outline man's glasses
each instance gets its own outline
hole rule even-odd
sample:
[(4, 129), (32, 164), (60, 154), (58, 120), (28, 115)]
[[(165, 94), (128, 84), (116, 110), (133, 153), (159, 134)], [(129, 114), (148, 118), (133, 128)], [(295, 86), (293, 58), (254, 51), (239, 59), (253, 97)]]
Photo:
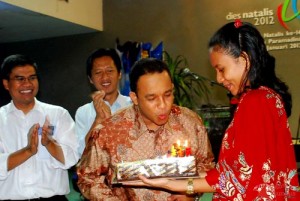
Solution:
[(13, 80), (17, 82), (18, 83), (22, 84), (26, 82), (27, 81), (31, 83), (37, 80), (38, 79), (37, 75), (33, 75), (28, 77), (20, 76), (16, 76), (12, 78), (9, 79), (12, 80)]

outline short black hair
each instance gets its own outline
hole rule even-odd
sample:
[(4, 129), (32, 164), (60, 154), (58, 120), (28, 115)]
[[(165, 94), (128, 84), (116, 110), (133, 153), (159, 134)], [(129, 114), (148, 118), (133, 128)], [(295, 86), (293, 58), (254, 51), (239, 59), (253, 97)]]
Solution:
[(130, 85), (131, 91), (136, 93), (137, 91), (137, 83), (139, 79), (142, 75), (148, 74), (159, 73), (166, 71), (170, 77), (171, 81), (172, 79), (171, 74), (168, 67), (166, 63), (158, 59), (154, 58), (145, 58), (134, 62), (136, 63), (132, 66), (131, 71), (129, 76), (130, 80)]
[(122, 67), (120, 57), (115, 49), (109, 48), (102, 48), (95, 50), (88, 58), (86, 62), (86, 73), (88, 77), (91, 77), (91, 73), (93, 65), (94, 60), (97, 58), (104, 57), (102, 56), (107, 56), (111, 57), (114, 62), (114, 63), (116, 66), (118, 73), (120, 73)]
[(15, 55), (11, 55), (5, 58), (1, 66), (1, 80), (6, 79), (4, 80), (9, 80), (9, 77), (13, 69), (16, 67), (28, 65), (33, 66), (37, 74), (38, 68), (36, 62), (32, 59), (27, 56), (19, 54), (13, 54)]

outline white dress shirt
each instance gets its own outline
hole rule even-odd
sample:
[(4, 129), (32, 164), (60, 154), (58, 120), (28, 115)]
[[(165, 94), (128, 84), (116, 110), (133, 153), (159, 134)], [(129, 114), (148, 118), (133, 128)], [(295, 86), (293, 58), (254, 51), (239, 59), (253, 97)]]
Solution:
[[(68, 169), (77, 163), (79, 158), (77, 150), (78, 148), (78, 142), (75, 133), (75, 125), (73, 120), (68, 111), (61, 107), (44, 103), (35, 99), (35, 106), (30, 112), (25, 115), (22, 111), (17, 109), (14, 105), (12, 101), (8, 104), (0, 108), (0, 199), (12, 199), (16, 200), (31, 199), (42, 197), (50, 197), (56, 195), (65, 195), (70, 192), (68, 174)], [(41, 135), (39, 138), (39, 146), (37, 154), (31, 157), (20, 165), (9, 171), (7, 169), (8, 158), (10, 154), (27, 146), (28, 142), (27, 136), (30, 128), (38, 122), (42, 127), (47, 116), (54, 128), (53, 137), (62, 148), (65, 160), (65, 164), (61, 163), (49, 154), (45, 147), (40, 144)]]
[[(96, 116), (96, 112), (92, 101), (78, 108), (75, 115), (75, 123), (76, 121), (75, 128), (76, 133), (79, 143), (79, 147), (78, 151), (81, 157), (85, 147), (85, 137), (88, 132), (90, 129), (94, 121)], [(113, 114), (119, 110), (124, 108), (132, 104), (131, 99), (127, 96), (125, 96), (119, 93), (119, 94), (115, 102), (111, 105), (106, 101), (105, 102), (110, 108), (111, 109), (111, 113)]]

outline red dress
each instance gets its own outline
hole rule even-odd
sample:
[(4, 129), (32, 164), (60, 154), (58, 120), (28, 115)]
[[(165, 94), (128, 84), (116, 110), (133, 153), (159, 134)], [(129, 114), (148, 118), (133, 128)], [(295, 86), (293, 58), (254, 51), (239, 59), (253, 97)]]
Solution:
[(227, 129), (223, 139), (218, 162), (215, 169), (209, 171), (206, 177), (207, 182), (217, 191), (213, 196), (213, 200), (221, 200), (254, 201), (258, 200), (271, 201), (279, 201), (284, 200), (295, 201), (300, 199), (299, 185), (294, 151), (291, 139), (291, 134), (283, 104), (279, 96), (272, 90), (266, 87), (261, 87), (258, 89), (249, 91), (242, 96), (238, 105), (232, 121)]

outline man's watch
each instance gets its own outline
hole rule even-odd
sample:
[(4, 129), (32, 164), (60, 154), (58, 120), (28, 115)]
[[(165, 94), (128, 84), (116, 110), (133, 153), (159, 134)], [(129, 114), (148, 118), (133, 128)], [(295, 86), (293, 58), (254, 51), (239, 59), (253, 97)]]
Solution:
[(194, 194), (194, 187), (193, 180), (194, 179), (190, 178), (189, 177), (187, 185), (187, 189), (186, 194), (190, 195), (193, 194)]

